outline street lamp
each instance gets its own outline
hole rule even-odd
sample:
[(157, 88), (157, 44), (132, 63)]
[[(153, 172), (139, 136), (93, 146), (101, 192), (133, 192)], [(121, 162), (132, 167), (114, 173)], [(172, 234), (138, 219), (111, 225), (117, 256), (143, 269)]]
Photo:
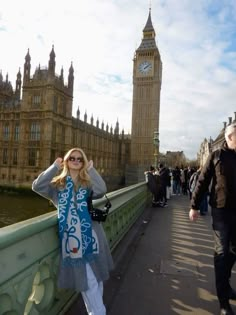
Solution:
[(154, 145), (154, 164), (157, 169), (157, 165), (159, 150), (159, 133), (158, 131), (154, 131), (153, 143)]

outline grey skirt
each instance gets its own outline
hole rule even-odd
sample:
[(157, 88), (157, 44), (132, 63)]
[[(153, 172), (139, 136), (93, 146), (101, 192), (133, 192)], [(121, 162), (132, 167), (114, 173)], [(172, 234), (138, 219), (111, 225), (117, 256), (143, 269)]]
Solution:
[[(114, 267), (113, 261), (110, 250), (103, 227), (101, 223), (95, 222), (93, 221), (92, 227), (97, 235), (99, 246), (99, 253), (94, 255), (94, 260), (88, 261), (95, 275), (98, 282), (107, 280), (109, 277), (109, 273)], [(58, 288), (71, 289), (79, 292), (88, 290), (86, 267), (86, 264), (74, 265), (70, 265), (66, 266), (62, 264), (62, 257), (60, 260), (58, 278)]]

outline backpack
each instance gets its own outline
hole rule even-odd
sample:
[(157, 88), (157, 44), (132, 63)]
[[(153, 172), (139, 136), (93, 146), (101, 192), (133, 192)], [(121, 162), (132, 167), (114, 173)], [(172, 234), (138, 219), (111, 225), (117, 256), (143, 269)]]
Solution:
[(199, 172), (196, 172), (192, 174), (189, 181), (189, 188), (190, 192), (194, 193), (193, 192), (196, 186), (197, 181), (199, 176)]
[[(200, 172), (196, 172), (192, 174), (189, 181), (189, 189), (191, 193), (192, 191), (192, 194), (196, 186), (198, 178), (199, 178)], [(216, 149), (213, 160), (214, 167), (216, 167), (217, 164), (221, 162), (221, 151), (219, 148), (217, 151)]]

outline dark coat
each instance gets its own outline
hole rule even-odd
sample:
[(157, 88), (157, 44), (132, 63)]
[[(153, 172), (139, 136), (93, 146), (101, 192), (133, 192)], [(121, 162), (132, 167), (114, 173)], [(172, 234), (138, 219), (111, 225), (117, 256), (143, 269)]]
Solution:
[(157, 175), (152, 173), (153, 172), (147, 172), (147, 177), (148, 181), (147, 184), (148, 188), (151, 192), (153, 195), (158, 196), (160, 192), (160, 176)]
[(191, 204), (191, 209), (199, 209), (200, 204), (202, 199), (204, 195), (207, 191), (210, 185), (210, 195), (209, 204), (214, 208), (225, 208), (230, 209), (236, 211), (236, 151), (228, 148), (226, 142), (225, 142), (220, 150), (215, 151), (210, 154), (203, 168), (199, 177), (192, 197)]
[(170, 182), (169, 169), (168, 169), (164, 167), (159, 170), (160, 178), (161, 186), (163, 187), (170, 186)]
[(181, 181), (181, 172), (179, 168), (180, 167), (176, 167), (172, 172), (173, 180), (174, 181), (178, 183), (182, 182)]

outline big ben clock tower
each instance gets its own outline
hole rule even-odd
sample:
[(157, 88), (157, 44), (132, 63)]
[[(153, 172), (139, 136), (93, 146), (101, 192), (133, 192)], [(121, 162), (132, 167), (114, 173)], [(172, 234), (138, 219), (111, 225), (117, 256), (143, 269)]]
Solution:
[(132, 116), (131, 147), (130, 164), (130, 170), (128, 175), (129, 179), (132, 174), (133, 181), (127, 180), (130, 182), (138, 182), (144, 180), (144, 172), (150, 165), (154, 165), (155, 156), (155, 149), (158, 153), (159, 151), (158, 143), (154, 148), (154, 136), (159, 133), (160, 96), (161, 87), (162, 65), (160, 54), (155, 41), (155, 31), (152, 24), (151, 15), (151, 10), (149, 10), (149, 16), (143, 31), (143, 36), (142, 41), (135, 53), (135, 56), (133, 62), (133, 93)]

